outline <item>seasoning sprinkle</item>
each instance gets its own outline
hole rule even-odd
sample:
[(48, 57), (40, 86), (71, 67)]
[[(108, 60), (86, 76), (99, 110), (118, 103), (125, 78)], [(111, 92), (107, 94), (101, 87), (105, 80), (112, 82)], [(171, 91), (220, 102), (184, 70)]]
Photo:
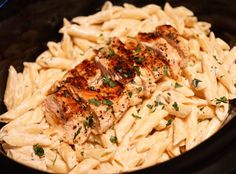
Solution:
[(171, 125), (172, 121), (171, 117), (170, 119), (168, 119), (166, 126), (167, 126)]
[(140, 76), (141, 74), (141, 73), (138, 66), (133, 66), (133, 68), (137, 75)]
[(36, 155), (40, 157), (44, 156), (44, 149), (42, 148), (43, 147), (38, 144), (35, 144), (33, 147), (33, 148), (35, 155)]
[(65, 90), (64, 93), (64, 97), (70, 97), (70, 96), (69, 92)]
[(165, 76), (168, 76), (168, 66), (164, 66), (163, 72)]
[(103, 99), (102, 102), (102, 104), (110, 106), (114, 103), (110, 100), (108, 99)]
[(112, 81), (111, 78), (110, 78), (106, 76), (104, 77), (103, 78), (103, 82), (104, 84), (108, 84), (111, 88), (115, 87), (116, 83), (115, 85), (115, 82)]
[(222, 98), (221, 96), (218, 100), (216, 97), (216, 104), (225, 103), (227, 103), (227, 99), (224, 95)]
[(83, 123), (85, 130), (87, 130), (87, 128), (92, 127), (93, 123), (94, 123), (93, 118), (93, 116), (89, 115), (91, 116), (89, 116), (85, 119)]
[(137, 119), (141, 119), (141, 117), (133, 113), (132, 112), (132, 116)]
[(117, 142), (117, 137), (112, 135), (110, 138), (110, 142), (114, 144)]
[(138, 93), (142, 91), (142, 87), (139, 87), (135, 89), (139, 92)]
[(130, 99), (132, 97), (133, 93), (130, 91), (127, 92), (127, 93)]
[(57, 152), (56, 155), (53, 161), (53, 165), (55, 165), (57, 158)]
[(192, 80), (192, 82), (193, 86), (198, 87), (198, 84), (203, 81), (200, 80), (195, 78)]
[(87, 101), (91, 104), (95, 105), (96, 106), (100, 106), (100, 101), (98, 99), (94, 98), (90, 99)]
[(173, 102), (175, 103), (171, 106), (177, 111), (179, 111), (179, 107), (177, 103), (178, 102)]
[(150, 109), (154, 108), (153, 107), (153, 105), (149, 104), (145, 105)]
[(73, 139), (75, 139), (80, 132), (82, 128), (80, 126), (77, 131), (75, 133)]
[(183, 87), (183, 86), (176, 82), (175, 84), (175, 88), (178, 88)]

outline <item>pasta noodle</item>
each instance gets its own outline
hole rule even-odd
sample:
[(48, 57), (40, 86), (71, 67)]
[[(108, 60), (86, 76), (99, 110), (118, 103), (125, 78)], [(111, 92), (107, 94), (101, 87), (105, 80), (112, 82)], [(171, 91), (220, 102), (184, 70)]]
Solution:
[[(124, 7), (114, 5), (108, 1), (103, 5), (102, 10), (92, 15), (75, 17), (70, 21), (63, 19), (64, 25), (60, 30), (63, 36), (61, 42), (47, 42), (48, 49), (38, 56), (35, 62), (24, 62), (24, 72), (18, 72), (10, 65), (4, 98), (4, 102), (7, 107), (8, 111), (0, 116), (1, 121), (7, 123), (0, 131), (0, 139), (3, 148), (8, 156), (25, 164), (41, 170), (56, 173), (82, 174), (89, 173), (114, 173), (135, 170), (168, 160), (189, 150), (208, 138), (218, 130), (228, 117), (229, 105), (229, 99), (236, 99), (236, 47), (231, 48), (226, 42), (216, 36), (210, 30), (211, 24), (197, 20), (192, 11), (183, 6), (173, 7), (167, 2), (163, 10), (159, 5), (150, 4), (139, 8), (125, 2)], [(43, 109), (44, 105), (43, 101), (50, 92), (56, 82), (62, 79), (67, 72), (85, 59), (92, 59), (95, 54), (93, 49), (102, 48), (111, 37), (119, 37), (123, 42), (129, 37), (134, 37), (140, 32), (152, 32), (158, 25), (169, 24), (175, 27), (184, 38), (179, 42), (190, 59), (179, 80), (163, 77), (157, 84), (151, 97), (140, 104), (130, 107), (119, 121), (110, 129), (99, 135), (92, 134), (84, 144), (76, 144), (72, 146), (60, 139), (61, 130), (53, 127), (55, 121), (45, 116)], [(134, 103), (140, 102), (129, 99)], [(143, 81), (149, 81), (143, 77)]]

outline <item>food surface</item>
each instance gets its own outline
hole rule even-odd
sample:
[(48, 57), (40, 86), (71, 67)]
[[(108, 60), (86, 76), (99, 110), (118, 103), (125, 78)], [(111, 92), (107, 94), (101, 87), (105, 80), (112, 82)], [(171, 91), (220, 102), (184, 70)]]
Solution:
[(0, 120), (7, 124), (0, 130), (0, 140), (3, 148), (8, 156), (20, 162), (40, 170), (56, 173), (68, 173), (72, 174), (85, 173), (117, 173), (139, 169), (163, 162), (179, 155), (191, 149), (214, 134), (223, 124), (229, 115), (229, 100), (236, 99), (236, 47), (231, 48), (221, 39), (216, 37), (210, 30), (211, 24), (199, 21), (190, 10), (182, 6), (173, 8), (167, 2), (163, 9), (157, 5), (152, 4), (142, 7), (137, 7), (125, 3), (123, 7), (113, 5), (107, 1), (100, 11), (93, 15), (76, 17), (69, 21), (64, 18), (64, 25), (59, 31), (64, 35), (61, 42), (48, 42), (48, 49), (36, 58), (36, 62), (24, 62), (24, 72), (17, 72), (11, 65), (4, 99), (8, 111), (0, 116)]

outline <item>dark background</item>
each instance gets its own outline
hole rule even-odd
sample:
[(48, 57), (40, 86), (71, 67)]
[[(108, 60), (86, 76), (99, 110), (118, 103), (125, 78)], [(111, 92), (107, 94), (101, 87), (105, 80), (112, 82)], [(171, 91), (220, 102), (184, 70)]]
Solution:
[[(61, 35), (57, 33), (62, 24), (63, 17), (70, 19), (75, 16), (91, 14), (99, 10), (104, 0), (40, 0), (9, 0), (1, 7), (2, 3), (8, 0), (0, 0), (0, 114), (6, 111), (3, 101), (3, 97), (9, 65), (13, 65), (18, 71), (22, 71), (22, 62), (27, 61), (34, 61), (37, 56), (46, 49), (46, 45), (47, 41), (52, 40), (57, 41), (61, 39)], [(181, 156), (155, 167), (140, 171), (137, 173), (182, 173), (215, 174), (230, 174), (236, 173), (236, 120), (235, 118), (215, 135), (199, 146)], [(227, 41), (231, 46), (236, 45), (236, 0), (168, 0), (172, 6), (184, 5), (192, 10), (199, 19), (212, 23), (212, 30), (220, 37)], [(30, 173), (41, 173), (18, 164), (10, 160), (1, 153), (0, 156), (0, 172), (5, 174), (12, 173), (16, 174), (21, 173), (27, 174)], [(146, 4), (153, 3), (163, 6), (166, 1), (162, 0), (129, 0), (127, 1), (111, 1), (117, 4), (122, 4), (126, 2), (134, 4), (138, 6), (142, 6)]]

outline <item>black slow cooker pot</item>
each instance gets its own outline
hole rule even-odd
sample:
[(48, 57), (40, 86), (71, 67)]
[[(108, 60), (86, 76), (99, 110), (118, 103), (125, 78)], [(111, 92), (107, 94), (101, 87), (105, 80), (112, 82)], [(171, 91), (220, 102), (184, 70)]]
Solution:
[[(9, 65), (13, 65), (18, 71), (22, 71), (22, 63), (25, 61), (34, 61), (37, 56), (46, 49), (46, 43), (51, 40), (55, 41), (59, 41), (61, 37), (57, 30), (62, 26), (62, 21), (63, 17), (70, 18), (81, 15), (88, 15), (98, 11), (105, 1), (103, 0), (68, 0), (64, 1), (52, 0), (0, 0), (0, 114), (4, 113), (6, 109), (3, 102), (3, 98)], [(193, 149), (180, 156), (158, 165), (131, 173), (139, 173), (150, 174), (155, 173), (164, 174), (175, 173), (173, 174), (192, 173), (211, 174), (236, 173), (236, 116), (213, 136)], [(231, 46), (236, 45), (236, 0), (169, 0), (168, 2), (173, 6), (178, 6), (183, 5), (192, 10), (199, 19), (212, 23), (212, 30), (220, 37), (227, 41)], [(44, 173), (18, 163), (6, 157), (2, 149), (0, 149), (0, 173), (5, 174), (27, 174)], [(114, 4), (120, 5), (126, 2), (139, 6), (142, 6), (146, 4), (153, 3), (163, 6), (165, 2), (164, 0), (133, 0), (123, 1), (113, 1)], [(236, 101), (231, 101), (232, 105), (236, 107)]]

